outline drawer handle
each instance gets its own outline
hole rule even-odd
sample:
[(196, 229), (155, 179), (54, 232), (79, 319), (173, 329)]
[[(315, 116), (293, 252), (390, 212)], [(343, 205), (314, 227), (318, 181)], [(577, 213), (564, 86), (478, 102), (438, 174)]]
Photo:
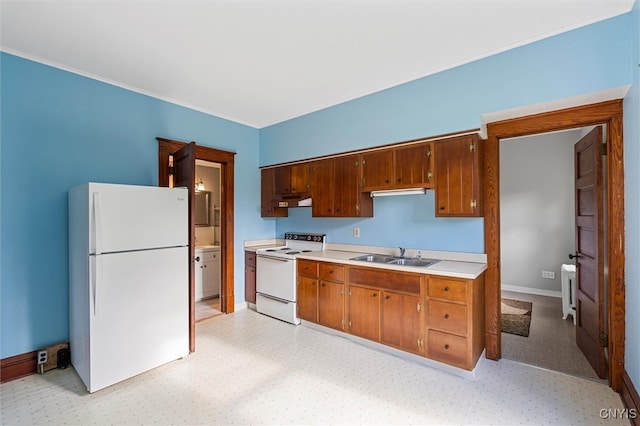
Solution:
[(449, 287), (448, 286), (444, 288), (444, 291), (447, 292), (449, 291)]
[(445, 344), (444, 347), (444, 349), (448, 350), (449, 348), (449, 344)]
[(445, 314), (444, 317), (446, 319), (450, 318), (449, 317), (449, 314)]

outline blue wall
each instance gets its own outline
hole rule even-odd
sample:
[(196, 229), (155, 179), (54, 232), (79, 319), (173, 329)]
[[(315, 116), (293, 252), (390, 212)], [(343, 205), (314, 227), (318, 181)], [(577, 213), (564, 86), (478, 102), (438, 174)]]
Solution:
[[(323, 110), (260, 130), (260, 165), (267, 165), (476, 128), (480, 127), (482, 114), (579, 95), (630, 84), (633, 79), (629, 53), (631, 49), (631, 16), (627, 14), (556, 36)], [(277, 220), (276, 230), (279, 237), (286, 231), (313, 231), (326, 233), (330, 242), (474, 252), (484, 252), (483, 221), (478, 219), (454, 219), (436, 218), (432, 191), (425, 196), (397, 197), (374, 200), (374, 218), (358, 220), (338, 219), (311, 219), (310, 209), (290, 210), (290, 218)], [(357, 225), (361, 228), (361, 238), (352, 237), (352, 228)]]
[(637, 1), (632, 12), (633, 26), (632, 38), (633, 42), (633, 57), (631, 63), (633, 70), (633, 87), (624, 102), (624, 125), (625, 186), (625, 206), (626, 246), (625, 262), (626, 282), (626, 333), (625, 368), (634, 384), (636, 390), (640, 390), (640, 308), (640, 265), (638, 261), (640, 257), (640, 6)]
[[(67, 189), (88, 181), (149, 185), (157, 185), (157, 136), (181, 140), (195, 140), (199, 144), (236, 152), (235, 204), (236, 224), (235, 277), (243, 277), (243, 240), (274, 237), (274, 222), (260, 220), (258, 153), (258, 130), (47, 66), (4, 53), (0, 56), (2, 97), (1, 147), (1, 293), (0, 310), (1, 358), (34, 350), (41, 346), (68, 340), (68, 284)], [(235, 297), (237, 302), (244, 301), (244, 282), (236, 278)]]

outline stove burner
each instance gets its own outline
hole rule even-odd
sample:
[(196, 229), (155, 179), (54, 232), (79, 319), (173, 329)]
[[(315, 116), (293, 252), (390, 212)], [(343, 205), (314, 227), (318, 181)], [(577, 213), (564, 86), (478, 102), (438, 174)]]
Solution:
[(290, 248), (286, 247), (282, 247), (284, 248), (280, 248), (279, 250), (284, 251), (290, 250)]
[(312, 250), (302, 250), (303, 253), (312, 252)]
[(273, 249), (268, 249), (266, 251), (270, 252), (274, 252), (277, 250)]
[(300, 253), (299, 251), (290, 251), (285, 254), (289, 255), (292, 255)]

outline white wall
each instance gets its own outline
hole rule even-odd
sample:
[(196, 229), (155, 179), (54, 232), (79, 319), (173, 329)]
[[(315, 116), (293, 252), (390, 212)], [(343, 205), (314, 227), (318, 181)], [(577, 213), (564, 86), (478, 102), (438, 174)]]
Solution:
[[(562, 263), (572, 263), (567, 255), (574, 252), (575, 241), (574, 210), (574, 168), (573, 147), (580, 137), (580, 130), (548, 134), (509, 139), (500, 142), (500, 180), (501, 278), (502, 285), (532, 289), (557, 292), (561, 290), (560, 269)], [(542, 279), (542, 270), (555, 272), (555, 279)]]

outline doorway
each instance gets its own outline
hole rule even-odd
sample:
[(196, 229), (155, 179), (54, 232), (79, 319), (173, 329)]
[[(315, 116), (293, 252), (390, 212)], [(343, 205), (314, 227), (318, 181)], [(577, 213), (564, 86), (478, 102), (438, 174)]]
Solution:
[[(576, 261), (569, 258), (576, 250), (575, 170), (574, 163), (576, 143), (592, 130), (592, 126), (500, 140), (500, 238), (502, 315), (507, 326), (501, 333), (502, 356), (507, 359), (593, 380), (601, 380), (576, 342), (576, 310), (575, 279)], [(510, 305), (526, 305), (528, 312), (518, 316)], [(526, 329), (513, 329), (513, 323), (526, 322)]]
[(622, 99), (610, 101), (542, 113), (487, 124), (487, 140), (485, 144), (484, 179), (485, 219), (485, 248), (487, 255), (488, 265), (485, 277), (486, 322), (485, 337), (487, 358), (497, 360), (501, 357), (501, 342), (500, 303), (501, 296), (500, 247), (500, 177), (499, 168), (500, 162), (499, 141), (507, 138), (602, 124), (606, 125), (606, 153), (608, 160), (606, 175), (609, 190), (606, 195), (608, 215), (605, 226), (608, 236), (605, 250), (609, 281), (607, 300), (608, 338), (606, 343), (610, 369), (609, 384), (616, 392), (621, 392), (623, 387), (625, 322), (624, 241), (624, 182), (622, 116)]
[[(224, 313), (233, 313), (235, 308), (234, 289), (234, 164), (235, 153), (198, 145), (194, 142), (189, 143), (173, 140), (158, 137), (158, 186), (170, 186), (173, 182), (174, 175), (179, 185), (185, 185), (189, 190), (189, 257), (190, 261), (189, 286), (189, 333), (190, 351), (194, 353), (196, 346), (196, 339), (195, 326), (196, 321), (195, 298), (195, 248), (196, 244), (195, 219), (195, 189), (197, 183), (196, 178), (196, 159), (219, 164), (220, 174), (220, 214), (219, 218), (220, 234), (220, 311)], [(169, 162), (176, 155), (175, 161)]]

